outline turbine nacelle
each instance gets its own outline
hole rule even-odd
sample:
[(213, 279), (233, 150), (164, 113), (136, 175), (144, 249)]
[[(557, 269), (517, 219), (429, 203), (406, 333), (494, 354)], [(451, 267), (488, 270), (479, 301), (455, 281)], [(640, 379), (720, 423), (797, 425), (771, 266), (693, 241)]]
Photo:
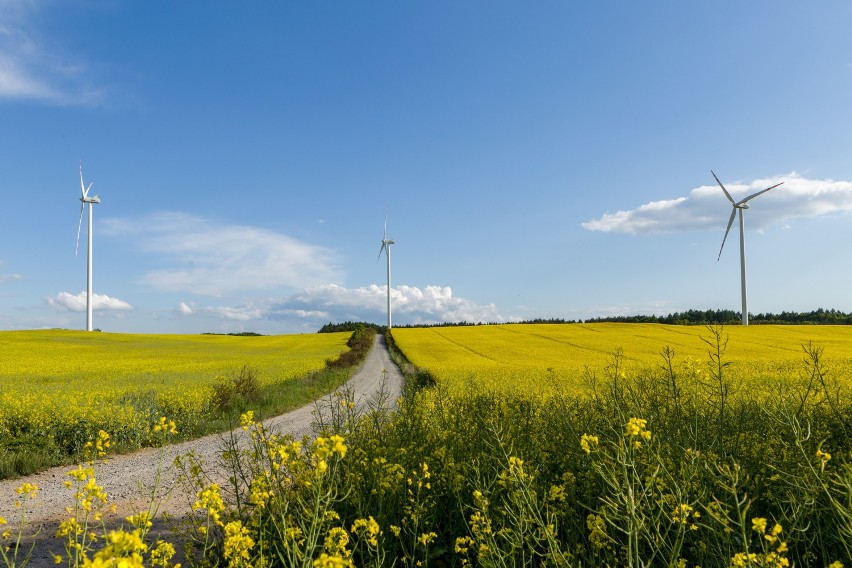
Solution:
[(752, 194), (737, 202), (736, 203), (730, 194), (713, 171), (711, 169), (711, 173), (732, 205), (732, 212), (723, 239), (717, 259), (717, 261), (720, 259), (728, 234), (736, 216), (737, 210), (740, 210), (740, 215), (742, 215), (742, 210), (749, 208), (748, 201), (783, 184), (784, 181)]
[(98, 195), (91, 197), (81, 197), (80, 200), (83, 203), (85, 203), (100, 204), (100, 199)]

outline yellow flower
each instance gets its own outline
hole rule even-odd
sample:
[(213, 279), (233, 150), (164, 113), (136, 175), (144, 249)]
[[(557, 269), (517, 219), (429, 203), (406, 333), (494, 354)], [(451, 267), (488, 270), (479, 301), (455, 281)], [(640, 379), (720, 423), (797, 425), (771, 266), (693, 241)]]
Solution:
[(672, 515), (672, 523), (686, 525), (688, 521), (689, 516), (692, 512), (694, 508), (687, 504), (681, 504), (674, 508)]
[(625, 431), (625, 436), (637, 436), (644, 430), (647, 423), (646, 419), (636, 418), (630, 418), (626, 426)]
[(467, 554), (469, 549), (474, 543), (473, 539), (467, 535), (463, 537), (457, 537), (456, 539), (454, 551), (458, 554)]
[(783, 529), (781, 525), (777, 523), (776, 523), (773, 528), (771, 532), (772, 536), (777, 536), (781, 533)]
[(38, 486), (36, 484), (28, 483), (24, 483), (14, 491), (19, 495), (27, 495), (34, 499), (36, 498), (38, 490)]
[(56, 537), (62, 538), (63, 537), (68, 537), (71, 539), (75, 539), (82, 531), (82, 529), (75, 518), (71, 517), (61, 522), (57, 530)]
[[(175, 547), (169, 542), (158, 540), (155, 546), (150, 553), (150, 561), (152, 566), (160, 566), (164, 568), (168, 568), (170, 559), (175, 555)], [(177, 568), (181, 565), (178, 565), (174, 568)]]
[(563, 502), (566, 500), (566, 496), (565, 487), (562, 485), (551, 485), (548, 491), (547, 500), (550, 502)]
[(331, 451), (339, 454), (340, 458), (344, 458), (347, 451), (347, 447), (344, 443), (344, 438), (338, 435), (332, 435), (329, 439), (332, 444)]
[(197, 510), (206, 509), (208, 516), (216, 525), (223, 526), (221, 519), (221, 514), (225, 509), (221, 496), (218, 484), (212, 484), (208, 487), (198, 492), (196, 501), (193, 505), (193, 510)]
[(437, 534), (434, 532), (427, 533), (422, 533), (418, 538), (418, 540), (422, 546), (427, 546), (433, 542), (437, 539)]
[(823, 465), (828, 462), (831, 458), (831, 454), (830, 453), (821, 451), (821, 449), (817, 449), (815, 456), (820, 460)]
[(82, 465), (78, 465), (78, 469), (67, 472), (67, 474), (78, 481), (85, 481), (89, 475), (94, 473), (94, 470), (91, 468), (83, 468)]
[(272, 496), (267, 479), (263, 475), (258, 475), (251, 481), (248, 500), (252, 504), (259, 508), (264, 508), (267, 502)]
[(173, 435), (177, 434), (176, 423), (172, 420), (167, 420), (164, 416), (159, 418), (159, 423), (152, 428), (155, 433), (161, 432)]
[(590, 435), (584, 433), (580, 440), (580, 445), (582, 450), (588, 454), (592, 451), (592, 446), (596, 446), (599, 444), (599, 440), (598, 436)]
[(92, 560), (84, 557), (84, 567), (119, 566), (123, 568), (143, 568), (144, 564), (141, 554), (147, 550), (147, 546), (142, 539), (138, 528), (131, 532), (127, 532), (122, 530), (110, 532), (106, 538), (108, 544), (101, 550), (97, 552)]
[[(110, 435), (103, 430), (99, 430), (98, 434), (94, 444), (97, 453), (97, 457), (103, 457), (107, 454), (107, 450), (111, 445), (110, 439)], [(91, 448), (91, 442), (86, 446)]]
[(140, 512), (140, 513), (126, 517), (125, 520), (131, 525), (136, 528), (143, 529), (143, 530), (151, 527), (152, 525), (148, 512)]
[(640, 437), (646, 440), (651, 440), (651, 431), (646, 430), (647, 420), (639, 418), (630, 418), (626, 426), (624, 435), (628, 437)]
[(246, 561), (250, 559), (249, 553), (255, 543), (253, 539), (249, 536), (249, 532), (247, 528), (243, 527), (240, 521), (233, 521), (224, 526), (224, 532), (225, 536), (223, 546), (225, 559), (229, 561), (230, 566), (236, 565), (242, 560)]
[(369, 515), (368, 519), (359, 518), (355, 520), (351, 528), (352, 534), (357, 534), (363, 530), (365, 534), (368, 545), (372, 547), (378, 547), (378, 537), (381, 534), (380, 527), (373, 517)]
[(243, 430), (247, 430), (250, 426), (254, 424), (254, 412), (250, 410), (245, 413), (241, 414), (240, 419), (240, 423)]
[(314, 568), (347, 568), (353, 566), (351, 559), (346, 558), (342, 558), (338, 556), (333, 556), (323, 552), (313, 563)]
[(752, 519), (752, 527), (754, 531), (760, 534), (764, 534), (766, 532), (767, 520), (764, 518), (756, 517)]

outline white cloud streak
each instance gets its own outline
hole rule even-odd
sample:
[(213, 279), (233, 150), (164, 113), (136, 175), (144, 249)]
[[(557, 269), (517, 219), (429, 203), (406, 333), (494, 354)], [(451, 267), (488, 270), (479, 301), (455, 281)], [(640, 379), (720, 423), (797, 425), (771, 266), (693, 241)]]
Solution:
[(92, 86), (85, 78), (85, 65), (79, 64), (80, 56), (74, 56), (78, 63), (71, 63), (70, 56), (56, 48), (51, 49), (46, 47), (33, 23), (35, 10), (39, 9), (38, 3), (24, 0), (0, 0), (0, 100), (35, 100), (52, 104), (92, 106), (101, 103), (104, 97), (103, 91)]
[(298, 289), (337, 280), (339, 276), (334, 253), (323, 247), (303, 242), (283, 234), (265, 229), (239, 225), (220, 224), (208, 219), (174, 212), (162, 213), (139, 219), (104, 219), (103, 234), (131, 238), (145, 252), (158, 256), (162, 264), (170, 266), (149, 271), (141, 277), (143, 283), (159, 290), (191, 292), (202, 295), (217, 297), (236, 292), (280, 288)]
[[(10, 274), (6, 274), (0, 273), (0, 283), (12, 281), (23, 280), (23, 276), (19, 274), (14, 273)], [(4, 262), (0, 259), (0, 270), (4, 266)]]
[[(720, 178), (735, 201), (780, 182), (784, 184), (748, 202), (751, 206), (747, 214), (747, 225), (753, 229), (764, 229), (770, 225), (797, 218), (816, 217), (835, 214), (852, 214), (852, 181), (843, 181), (808, 179), (794, 172), (789, 174), (754, 180), (748, 183), (735, 182), (729, 183)], [(583, 228), (594, 231), (635, 234), (644, 234), (695, 230), (724, 229), (731, 212), (731, 205), (716, 182), (693, 189), (686, 197), (650, 202), (635, 209), (608, 213), (582, 224)]]
[[(86, 292), (84, 291), (76, 295), (66, 292), (60, 292), (57, 296), (47, 298), (48, 305), (58, 310), (65, 311), (82, 312), (86, 310)], [(92, 306), (94, 311), (128, 311), (133, 309), (132, 305), (120, 299), (111, 297), (107, 295), (93, 293), (92, 298)]]
[(192, 316), (210, 316), (214, 318), (242, 322), (261, 319), (265, 316), (263, 309), (247, 305), (235, 307), (198, 307), (193, 303), (180, 302), (176, 312), (181, 316), (187, 317)]

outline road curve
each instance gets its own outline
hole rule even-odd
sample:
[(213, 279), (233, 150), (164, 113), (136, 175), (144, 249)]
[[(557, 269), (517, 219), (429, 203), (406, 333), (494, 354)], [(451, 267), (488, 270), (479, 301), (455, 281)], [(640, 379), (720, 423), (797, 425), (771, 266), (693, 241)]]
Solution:
[[(158, 465), (162, 464), (157, 496), (160, 503), (159, 512), (179, 516), (188, 513), (186, 496), (176, 496), (177, 472), (173, 464), (175, 457), (192, 451), (207, 464), (217, 464), (222, 447), (222, 434), (213, 434), (201, 438), (171, 445), (161, 449), (149, 448), (129, 454), (112, 456), (96, 467), (97, 483), (106, 490), (110, 503), (116, 505), (116, 513), (106, 520), (113, 522), (146, 509), (151, 496)], [(53, 566), (51, 553), (63, 553), (62, 541), (54, 537), (58, 522), (67, 516), (65, 509), (73, 504), (72, 492), (63, 486), (71, 466), (61, 466), (21, 479), (0, 481), (0, 514), (14, 527), (24, 510), (27, 521), (27, 534), (35, 534), (35, 549), (29, 565), (34, 568)], [(378, 333), (372, 348), (356, 373), (339, 391), (355, 404), (357, 410), (363, 411), (380, 399), (386, 401), (386, 406), (394, 408), (403, 390), (403, 375), (390, 357), (384, 336)], [(329, 419), (328, 408), (338, 400), (332, 394), (319, 401), (264, 421), (264, 427), (285, 434), (291, 434), (298, 439), (315, 433), (316, 425)], [(14, 490), (25, 482), (37, 484), (40, 490), (36, 499), (19, 499)], [(23, 508), (15, 508), (16, 499), (22, 502)]]

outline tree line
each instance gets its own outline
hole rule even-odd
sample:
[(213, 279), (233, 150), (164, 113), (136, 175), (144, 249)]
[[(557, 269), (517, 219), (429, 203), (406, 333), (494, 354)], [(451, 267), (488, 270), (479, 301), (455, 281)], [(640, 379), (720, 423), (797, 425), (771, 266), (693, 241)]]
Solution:
[[(647, 315), (621, 316), (612, 316), (587, 319), (585, 323), (612, 322), (637, 323), (656, 323), (672, 325), (699, 325), (718, 324), (735, 325), (741, 323), (741, 312), (730, 310), (696, 310), (692, 309), (684, 312), (675, 312), (665, 316)], [(784, 311), (778, 314), (770, 313), (749, 314), (749, 324), (834, 325), (852, 325), (852, 314), (833, 309), (828, 310), (821, 308), (810, 312)]]
[[(559, 318), (537, 318), (510, 323), (523, 324), (545, 324), (598, 323), (610, 322), (619, 323), (654, 323), (672, 325), (708, 325), (712, 324), (739, 325), (741, 321), (741, 312), (730, 310), (701, 310), (692, 309), (682, 312), (676, 312), (665, 315), (629, 315), (596, 317), (583, 320), (571, 320)], [(840, 310), (820, 308), (810, 312), (783, 311), (779, 314), (769, 313), (749, 314), (749, 323), (754, 325), (769, 324), (804, 325), (852, 325), (852, 313), (846, 313)], [(388, 327), (372, 323), (347, 321), (342, 323), (329, 323), (320, 328), (319, 333), (352, 332), (367, 328), (374, 329), (378, 333), (384, 333)], [(462, 321), (454, 322), (431, 323), (398, 325), (394, 327), (407, 328), (451, 327), (506, 324), (507, 322), (478, 323)]]

